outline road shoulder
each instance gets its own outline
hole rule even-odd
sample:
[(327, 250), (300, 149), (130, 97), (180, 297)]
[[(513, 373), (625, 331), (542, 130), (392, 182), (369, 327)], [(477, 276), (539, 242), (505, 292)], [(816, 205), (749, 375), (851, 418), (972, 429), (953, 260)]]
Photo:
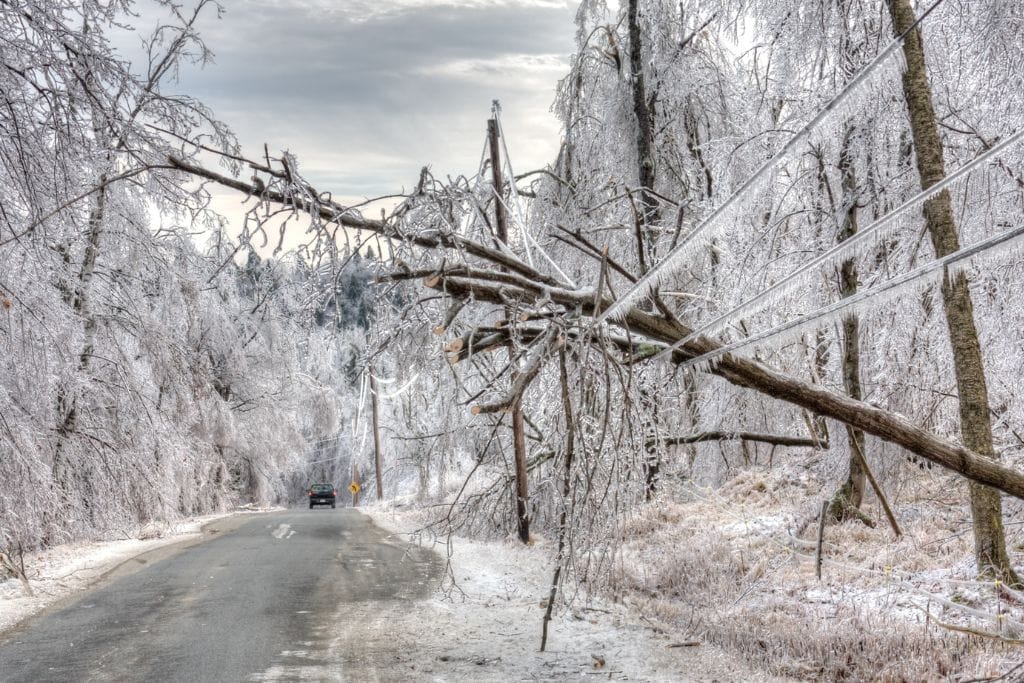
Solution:
[(427, 542), (423, 536), (409, 536), (420, 516), (371, 507), (362, 510), (378, 525), (393, 532), (396, 541), (423, 542), (447, 559), (446, 580), (437, 586), (431, 598), (414, 604), (402, 603), (350, 605), (336, 617), (337, 630), (331, 650), (350, 680), (405, 680), (424, 678), (459, 681), (550, 680), (577, 681), (601, 679), (642, 681), (729, 680), (779, 680), (757, 671), (712, 645), (692, 642), (681, 634), (646, 623), (629, 607), (576, 594), (570, 607), (557, 609), (550, 624), (547, 651), (539, 652), (542, 618), (550, 587), (553, 553), (543, 542), (527, 547), (513, 541), (482, 542), (458, 537)]
[(133, 531), (130, 537), (118, 540), (70, 543), (28, 554), (24, 562), (32, 594), (28, 596), (20, 580), (13, 578), (0, 582), (0, 641), (25, 626), (30, 619), (63, 607), (93, 590), (238, 527), (266, 511), (236, 510), (230, 512), (187, 519), (164, 525), (149, 525)]

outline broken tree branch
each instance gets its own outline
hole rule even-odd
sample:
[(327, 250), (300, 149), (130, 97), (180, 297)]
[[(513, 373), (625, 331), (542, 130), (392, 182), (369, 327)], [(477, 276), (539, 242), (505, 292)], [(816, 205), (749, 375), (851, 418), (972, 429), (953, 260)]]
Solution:
[(495, 401), (476, 404), (472, 409), (473, 415), (492, 413), (509, 410), (520, 400), (527, 387), (537, 374), (549, 352), (558, 340), (556, 326), (551, 326), (540, 341), (536, 343), (536, 348), (527, 360), (523, 368), (519, 370), (510, 390), (506, 395)]
[[(898, 414), (779, 372), (757, 361), (724, 353), (708, 371), (731, 383), (795, 405), (862, 430), (972, 480), (1024, 500), (1024, 473), (978, 454), (958, 444), (930, 433)], [(427, 249), (457, 249), (460, 254), (474, 256), (486, 262), (490, 268), (467, 268), (459, 275), (433, 271), (438, 275), (423, 284), (455, 297), (473, 297), (478, 301), (504, 305), (512, 298), (527, 303), (562, 306), (568, 315), (600, 316), (612, 306), (614, 300), (592, 289), (573, 287), (528, 265), (509, 252), (488, 247), (466, 237), (439, 230), (420, 231), (413, 234), (402, 234), (394, 225), (339, 211), (334, 204), (317, 204), (307, 208), (324, 219), (346, 226), (371, 231)], [(668, 316), (648, 313), (634, 306), (625, 311), (616, 322), (605, 321), (649, 342), (673, 345), (687, 338), (693, 330)], [(720, 348), (721, 343), (699, 335), (676, 348), (670, 356), (672, 362), (679, 364)], [(171, 156), (170, 163), (183, 171), (252, 194), (252, 186)], [(263, 200), (287, 203), (291, 200), (281, 192), (266, 190)], [(519, 276), (514, 284), (508, 280), (513, 273)], [(509, 273), (499, 273), (498, 268), (508, 268)], [(507, 280), (500, 284), (493, 282), (500, 278)]]
[(739, 431), (705, 431), (692, 434), (648, 440), (645, 445), (649, 447), (661, 444), (665, 446), (691, 444), (709, 441), (738, 440), (760, 442), (780, 446), (805, 447), (811, 448), (820, 447), (827, 449), (829, 445), (817, 439)]

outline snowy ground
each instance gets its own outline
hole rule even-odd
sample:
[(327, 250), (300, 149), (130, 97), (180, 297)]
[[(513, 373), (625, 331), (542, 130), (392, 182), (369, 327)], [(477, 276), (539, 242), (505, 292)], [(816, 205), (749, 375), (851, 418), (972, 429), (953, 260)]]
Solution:
[[(337, 623), (359, 625), (341, 629), (331, 647), (347, 680), (530, 681), (536, 680), (727, 681), (776, 680), (750, 669), (714, 647), (681, 633), (664, 633), (621, 605), (579, 600), (573, 609), (555, 612), (549, 628), (547, 652), (539, 652), (544, 601), (548, 594), (551, 580), (550, 549), (541, 545), (526, 547), (514, 541), (482, 543), (454, 537), (450, 549), (450, 580), (428, 601), (412, 608), (402, 603), (358, 606)], [(370, 507), (364, 510), (378, 524), (406, 540), (422, 516)], [(445, 557), (450, 548), (440, 542), (435, 549)]]
[(0, 634), (27, 618), (108, 578), (113, 578), (120, 573), (140, 568), (151, 560), (141, 556), (168, 546), (199, 541), (203, 535), (203, 529), (213, 522), (238, 517), (240, 521), (257, 510), (242, 508), (230, 513), (190, 518), (169, 524), (149, 525), (126, 532), (121, 540), (66, 544), (26, 555), (25, 568), (32, 594), (27, 594), (22, 583), (16, 578), (0, 581)]
[[(894, 537), (873, 495), (864, 510), (879, 523), (872, 529), (855, 520), (826, 528), (821, 578), (815, 574), (816, 511), (833, 490), (816, 478), (811, 457), (771, 468), (749, 468), (714, 489), (667, 479), (657, 501), (622, 515), (614, 572), (597, 588), (615, 604), (576, 599), (569, 610), (555, 613), (548, 653), (538, 653), (543, 601), (550, 587), (552, 547), (453, 539), (451, 574), (457, 588), (439, 594), (417, 615), (397, 608), (361, 613), (370, 630), (405, 643), (406, 656), (382, 669), (383, 653), (369, 651), (365, 662), (347, 662), (372, 679), (397, 680), (404, 666), (405, 675), (429, 674), (439, 680), (589, 679), (598, 676), (634, 680), (779, 680), (981, 681), (1024, 680), (1024, 593), (975, 576), (970, 518), (964, 507), (965, 486), (944, 472), (925, 472), (903, 484), (892, 498), (903, 536)], [(1014, 565), (1024, 567), (1024, 506), (1006, 501), (1007, 539)], [(428, 512), (367, 509), (380, 526), (406, 533), (430, 521)], [(358, 651), (357, 635), (349, 631), (336, 637), (347, 648)], [(423, 619), (432, 620), (435, 629), (422, 630)]]
[[(905, 535), (897, 540), (884, 525), (872, 530), (854, 521), (827, 528), (822, 579), (815, 577), (812, 542), (794, 537), (801, 515), (828, 491), (797, 467), (746, 471), (715, 490), (686, 485), (623, 519), (621, 561), (609, 589), (616, 603), (579, 597), (553, 614), (546, 653), (539, 651), (544, 602), (550, 590), (552, 548), (541, 540), (537, 545), (410, 536), (426, 519), (422, 511), (375, 507), (361, 510), (393, 535), (384, 543), (417, 542), (448, 559), (447, 578), (425, 601), (340, 602), (288, 665), (266, 673), (260, 680), (483, 681), (612, 679), (641, 681), (830, 679), (869, 680), (997, 680), (1024, 660), (1018, 648), (1024, 634), (1024, 594), (974, 579), (969, 528), (959, 492), (939, 477), (924, 482), (913, 495), (904, 493), (896, 508)], [(201, 540), (200, 527), (216, 518), (199, 518), (167, 528), (142, 529), (130, 540), (64, 546), (30, 556), (26, 562), (35, 596), (27, 597), (17, 579), (0, 582), (0, 631), (93, 584), (157, 560), (164, 546)], [(1024, 564), (1024, 529), (1012, 524), (1009, 540), (1017, 566)], [(205, 528), (225, 531), (245, 519), (237, 514)]]
[[(635, 610), (666, 624), (690, 624), (705, 639), (762, 671), (812, 680), (1019, 680), (1002, 677), (1024, 660), (1019, 647), (1024, 631), (1024, 594), (1000, 584), (976, 579), (969, 517), (965, 513), (962, 485), (943, 473), (922, 477), (893, 504), (904, 535), (896, 539), (873, 499), (864, 509), (879, 523), (874, 530), (855, 520), (826, 528), (821, 579), (815, 572), (816, 519), (814, 514), (830, 491), (798, 464), (773, 468), (751, 468), (713, 490), (682, 482), (624, 522), (621, 575), (615, 578), (618, 595)], [(1024, 543), (1019, 526), (1013, 525), (1007, 539), (1015, 565), (1024, 565)], [(1015, 507), (1006, 513), (1011, 520), (1020, 515)]]
[[(325, 619), (315, 638), (291, 654), (294, 664), (263, 673), (260, 680), (396, 681), (413, 680), (459, 681), (610, 680), (653, 681), (770, 680), (714, 647), (681, 633), (661, 631), (620, 605), (578, 601), (572, 610), (556, 611), (550, 625), (547, 652), (539, 652), (542, 619), (551, 576), (550, 549), (542, 544), (526, 547), (512, 541), (483, 543), (453, 537), (451, 544), (423, 542), (448, 560), (448, 579), (425, 601), (398, 600), (339, 604), (331, 618)], [(16, 578), (0, 583), (0, 633), (28, 617), (100, 583), (159, 560), (162, 550), (175, 553), (182, 544), (200, 541), (204, 534), (224, 532), (246, 520), (239, 512), (228, 515), (195, 518), (172, 525), (136, 530), (135, 537), (116, 541), (70, 544), (33, 554), (25, 561), (34, 594), (28, 597)], [(397, 542), (407, 540), (422, 516), (371, 507), (363, 510)]]

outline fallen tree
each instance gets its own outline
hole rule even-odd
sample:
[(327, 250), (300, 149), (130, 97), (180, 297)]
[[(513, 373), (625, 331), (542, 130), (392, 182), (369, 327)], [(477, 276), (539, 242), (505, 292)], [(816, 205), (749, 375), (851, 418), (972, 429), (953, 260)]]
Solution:
[[(248, 160), (249, 167), (266, 174), (277, 183), (268, 186), (243, 182), (182, 158), (169, 157), (170, 165), (190, 174), (262, 199), (309, 213), (324, 231), (329, 224), (366, 231), (436, 253), (438, 266), (413, 270), (399, 262), (384, 281), (419, 280), (426, 286), (458, 301), (503, 305), (515, 300), (519, 308), (519, 322), (541, 321), (559, 327), (565, 335), (576, 336), (591, 327), (592, 320), (613, 305), (614, 299), (592, 288), (576, 287), (519, 259), (514, 253), (446, 230), (407, 225), (404, 219), (412, 197), (390, 219), (370, 220), (329, 199), (291, 172), (285, 160), (279, 168)], [(925, 430), (899, 414), (772, 369), (759, 361), (725, 353), (707, 371), (727, 381), (838, 421), (889, 442), (975, 482), (982, 483), (1024, 500), (1024, 473)], [(624, 353), (626, 362), (643, 362), (652, 343), (659, 350), (677, 345), (691, 335), (692, 330), (677, 320), (658, 297), (654, 297), (657, 314), (634, 305), (616, 322), (607, 324), (596, 333), (606, 342)], [(717, 350), (722, 344), (701, 335), (678, 346), (669, 357), (677, 365)], [(512, 330), (498, 328), (486, 331), (487, 344), (460, 344), (456, 350), (462, 356), (506, 348), (503, 341)], [(531, 330), (521, 330), (523, 339), (531, 340)], [(551, 313), (552, 304), (560, 309), (557, 315)], [(493, 401), (497, 405), (504, 404), (508, 398)], [(538, 303), (546, 309), (530, 308)]]

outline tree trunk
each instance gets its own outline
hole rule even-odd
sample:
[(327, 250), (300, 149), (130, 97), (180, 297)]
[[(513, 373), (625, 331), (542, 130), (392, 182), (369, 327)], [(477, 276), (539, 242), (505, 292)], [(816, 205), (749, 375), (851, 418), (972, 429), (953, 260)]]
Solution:
[[(962, 439), (965, 447), (985, 457), (995, 458), (983, 361), (973, 313), (973, 304), (966, 277), (962, 272), (950, 278), (948, 274), (943, 280), (941, 290), (951, 344), (958, 392)], [(926, 67), (923, 37), (917, 28), (905, 38), (904, 51), (906, 63), (903, 84), (922, 189), (928, 188), (945, 178), (944, 152), (939, 134)], [(1010, 564), (1006, 550), (1000, 493), (994, 489), (971, 481), (969, 486), (975, 541), (975, 554), (979, 572), (1017, 585), (1020, 581)], [(944, 190), (923, 204), (925, 220), (936, 255), (942, 257), (958, 250), (960, 245), (949, 193)], [(901, 35), (909, 30), (916, 18), (909, 0), (890, 0), (889, 7), (895, 33)]]
[[(633, 110), (637, 125), (636, 134), (637, 174), (640, 190), (640, 209), (636, 219), (636, 242), (639, 272), (645, 274), (648, 268), (648, 256), (654, 256), (655, 235), (650, 231), (651, 225), (659, 219), (659, 206), (653, 191), (655, 186), (657, 169), (654, 159), (654, 124), (656, 92), (649, 96), (643, 67), (643, 34), (639, 21), (638, 0), (628, 0), (627, 17), (629, 40), (629, 59)], [(644, 499), (650, 501), (653, 497), (660, 474), (661, 462), (660, 453), (656, 447), (649, 446), (644, 460)], [(640, 385), (641, 399), (647, 401), (652, 413), (652, 423), (658, 425), (658, 397), (652, 395)]]
[[(860, 377), (859, 319), (854, 313), (843, 319), (843, 347), (842, 366), (844, 389), (851, 398), (861, 401), (863, 396)], [(844, 142), (839, 164), (842, 177), (842, 200), (846, 210), (838, 240), (842, 242), (854, 236), (858, 231), (856, 187), (857, 183), (854, 165), (851, 158), (850, 129)], [(857, 453), (866, 453), (864, 431), (854, 428), (847, 431), (849, 451), (849, 469), (845, 486), (848, 490), (846, 501), (852, 508), (859, 509), (862, 505), (866, 481), (865, 473)], [(853, 259), (847, 259), (840, 266), (840, 296), (844, 299), (857, 293), (858, 275), (856, 263)]]
[[(629, 56), (631, 85), (634, 114), (637, 120), (636, 146), (642, 211), (642, 223), (646, 226), (656, 219), (657, 209), (657, 202), (650, 190), (654, 189), (656, 177), (656, 168), (653, 156), (654, 141), (653, 118), (654, 98), (648, 98), (643, 68), (642, 32), (639, 23), (638, 0), (629, 0), (627, 12), (629, 39)], [(645, 240), (638, 236), (638, 248), (640, 252), (641, 272), (646, 272)]]
[[(849, 454), (847, 478), (833, 497), (829, 506), (829, 518), (835, 522), (853, 518), (859, 519), (870, 526), (875, 525), (861, 510), (866, 482), (866, 475), (859, 454), (866, 453), (866, 443), (863, 431), (855, 428), (846, 429)], [(837, 214), (842, 207), (844, 213), (837, 237), (837, 242), (841, 243), (853, 237), (858, 232), (858, 210), (857, 182), (851, 147), (852, 139), (856, 129), (851, 125), (847, 125), (837, 165), (841, 175), (840, 206), (836, 204), (824, 167), (824, 160), (819, 158), (821, 182), (833, 213)], [(848, 396), (859, 401), (863, 399), (860, 377), (859, 319), (854, 313), (844, 317), (842, 328), (842, 374), (844, 389)], [(847, 259), (841, 263), (839, 274), (839, 289), (841, 299), (856, 294), (858, 285), (858, 274), (855, 260)]]
[[(100, 187), (89, 215), (88, 227), (89, 231), (81, 268), (71, 303), (73, 311), (84, 320), (83, 326), (84, 338), (78, 361), (78, 372), (84, 374), (88, 372), (92, 357), (97, 322), (96, 317), (89, 309), (88, 295), (98, 256), (105, 218), (107, 197), (106, 174), (100, 176)], [(89, 478), (85, 471), (75, 471), (68, 459), (68, 441), (77, 429), (79, 415), (78, 396), (63, 386), (57, 394), (57, 409), (60, 422), (56, 431), (57, 436), (52, 467), (52, 475), (64, 498), (74, 496), (71, 487), (73, 477)], [(82, 500), (91, 513), (91, 501), (82, 496)]]

